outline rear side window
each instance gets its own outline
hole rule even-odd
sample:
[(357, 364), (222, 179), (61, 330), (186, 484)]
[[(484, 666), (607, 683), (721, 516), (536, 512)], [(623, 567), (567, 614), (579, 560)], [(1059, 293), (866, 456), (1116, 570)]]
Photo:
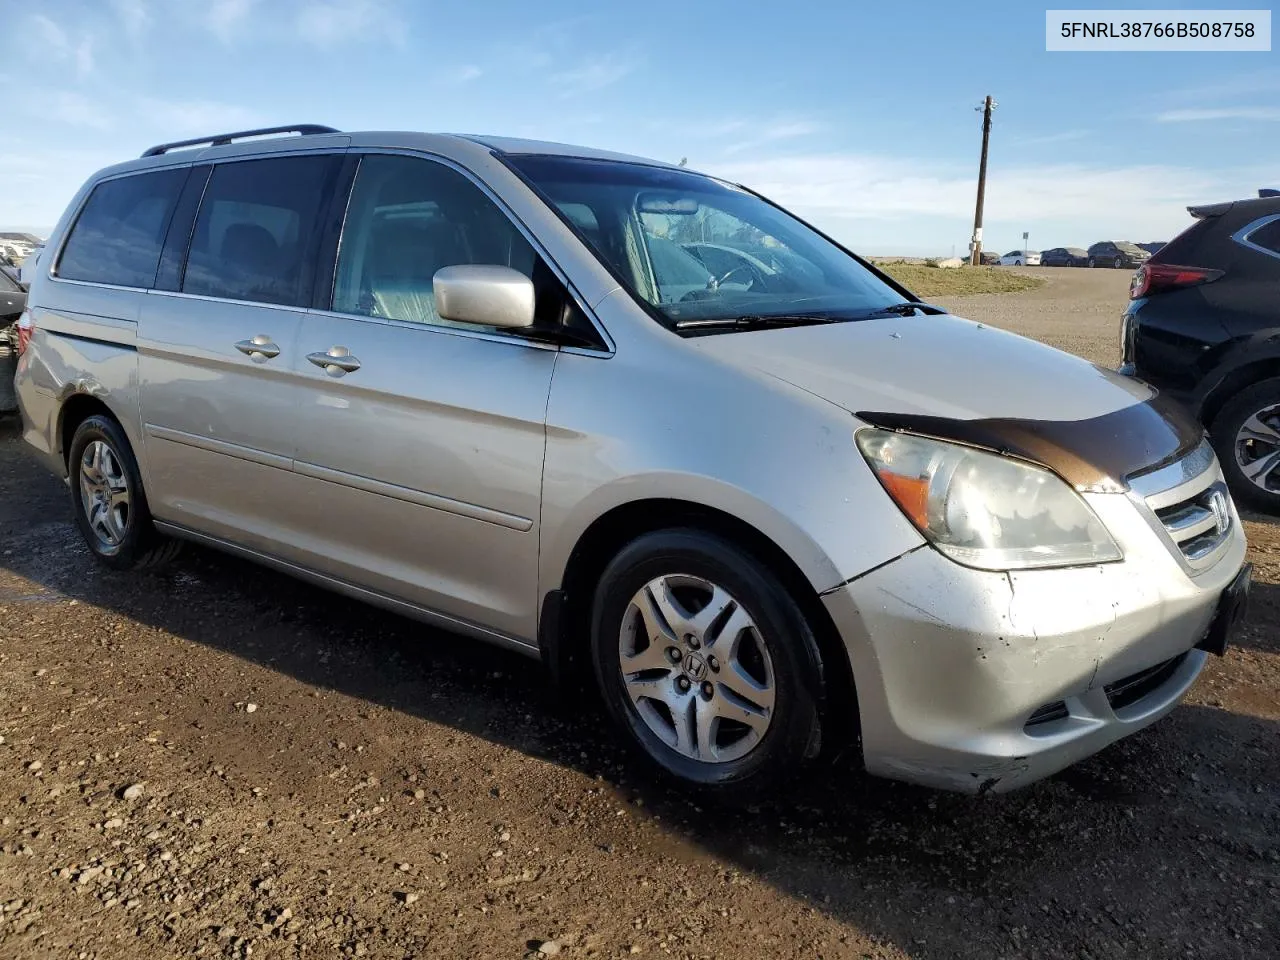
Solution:
[(1249, 242), (1257, 246), (1262, 247), (1280, 257), (1280, 218), (1276, 218), (1253, 231), (1248, 236)]
[(135, 287), (149, 287), (154, 283), (161, 249), (172, 211), (187, 173), (185, 167), (152, 172), (106, 181), (95, 187), (75, 223), (64, 246), (56, 273), (60, 278)]
[(213, 170), (196, 220), (182, 288), (187, 293), (240, 300), (299, 306), (310, 301), (312, 243), (328, 177), (336, 162), (329, 155), (264, 159), (221, 164)]

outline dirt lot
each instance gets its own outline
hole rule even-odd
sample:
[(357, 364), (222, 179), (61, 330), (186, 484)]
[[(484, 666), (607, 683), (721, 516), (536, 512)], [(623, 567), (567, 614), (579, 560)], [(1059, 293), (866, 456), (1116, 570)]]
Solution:
[[(216, 554), (193, 550), (166, 575), (116, 576), (94, 566), (72, 527), (64, 489), (27, 461), (10, 420), (0, 434), (0, 957), (520, 957), (525, 955), (777, 958), (1260, 957), (1280, 954), (1280, 610), (1280, 536), (1268, 521), (1247, 523), (1259, 584), (1247, 631), (1170, 718), (1060, 776), (1009, 796), (965, 799), (831, 770), (784, 801), (736, 812), (704, 808), (652, 784), (586, 703), (556, 703), (531, 662), (435, 632)], [(1127, 273), (1044, 270), (1048, 285), (1025, 293), (947, 302), (960, 313), (1019, 330), (1101, 361), (1111, 361)]]

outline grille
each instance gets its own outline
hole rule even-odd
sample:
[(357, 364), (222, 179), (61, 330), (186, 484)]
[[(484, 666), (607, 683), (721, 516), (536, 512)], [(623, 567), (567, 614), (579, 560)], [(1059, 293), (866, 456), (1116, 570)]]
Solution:
[(1156, 510), (1156, 515), (1182, 554), (1192, 562), (1203, 560), (1225, 541), (1231, 530), (1232, 518), (1229, 498), (1224, 484), (1220, 480), (1183, 500)]
[(1120, 709), (1135, 703), (1160, 687), (1172, 676), (1187, 657), (1185, 653), (1171, 659), (1107, 685), (1104, 688), (1108, 700), (1113, 709)]

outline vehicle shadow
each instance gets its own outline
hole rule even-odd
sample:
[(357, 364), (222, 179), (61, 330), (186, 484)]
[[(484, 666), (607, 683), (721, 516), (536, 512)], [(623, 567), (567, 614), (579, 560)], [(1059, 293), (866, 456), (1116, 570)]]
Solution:
[(559, 705), (541, 673), (520, 656), (427, 628), (212, 551), (193, 549), (168, 573), (146, 576), (111, 573), (94, 564), (71, 523), (65, 489), (14, 450), (13, 428), (0, 426), (0, 567), (50, 592), (95, 605), (284, 674), (306, 684), (370, 702), (601, 778), (625, 799), (641, 798), (677, 843), (699, 848), (913, 958), (1132, 956), (1246, 957), (1265, 954), (1262, 928), (1275, 923), (1232, 891), (1249, 882), (1280, 889), (1280, 799), (1280, 723), (1202, 706), (1185, 706), (1164, 722), (1051, 780), (1007, 796), (961, 797), (868, 778), (846, 765), (826, 770), (778, 798), (742, 808), (706, 810), (706, 804), (663, 785), (625, 751), (594, 710)]

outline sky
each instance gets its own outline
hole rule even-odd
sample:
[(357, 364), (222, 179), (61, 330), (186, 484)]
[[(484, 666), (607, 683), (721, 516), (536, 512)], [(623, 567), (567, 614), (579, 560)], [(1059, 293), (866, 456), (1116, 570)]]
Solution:
[[(1280, 186), (1280, 64), (1275, 53), (1046, 53), (1044, 5), (1017, 0), (918, 2), (651, 0), (644, 4), (515, 0), (0, 0), (0, 228), (47, 233), (83, 180), (97, 168), (135, 156), (155, 142), (290, 122), (321, 123), (348, 130), (417, 130), (522, 136), (578, 143), (676, 162), (756, 188), (866, 255), (930, 256), (965, 252), (972, 225), (984, 94), (995, 98), (983, 246), (998, 253), (1017, 248), (1027, 230), (1032, 249), (1087, 245), (1101, 239), (1166, 240), (1188, 224), (1187, 205), (1251, 196), (1262, 186)], [(1197, 0), (1197, 9), (1242, 6)], [(1128, 0), (1123, 8), (1167, 7)]]

